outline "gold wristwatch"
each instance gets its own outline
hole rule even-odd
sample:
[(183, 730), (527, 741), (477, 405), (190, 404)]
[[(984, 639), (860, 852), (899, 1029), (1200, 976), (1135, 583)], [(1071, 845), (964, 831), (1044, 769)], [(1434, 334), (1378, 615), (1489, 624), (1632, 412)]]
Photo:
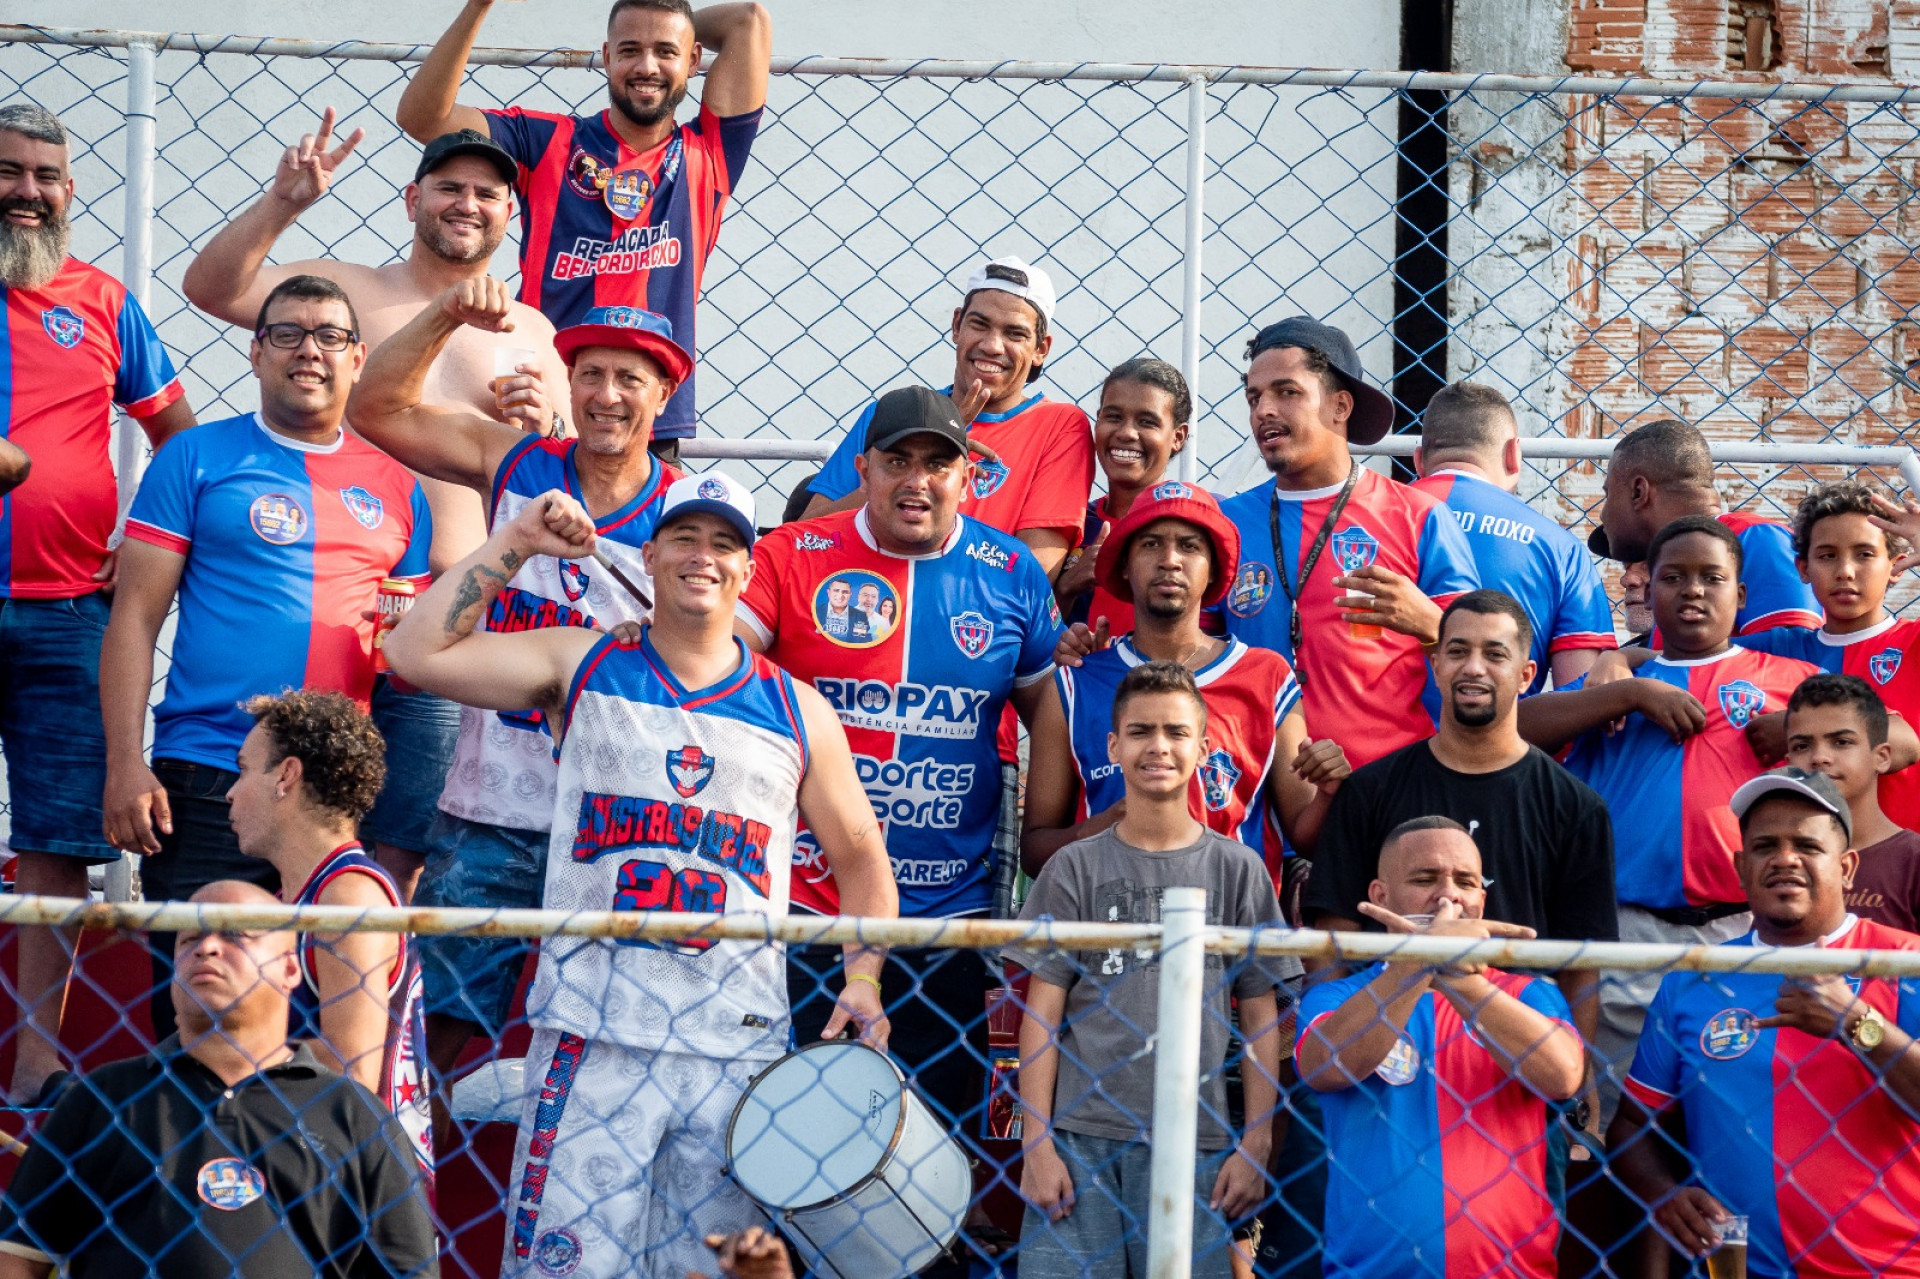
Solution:
[(1854, 1047), (1863, 1052), (1870, 1052), (1880, 1046), (1884, 1040), (1887, 1026), (1886, 1020), (1881, 1013), (1869, 1007), (1849, 1030), (1849, 1038)]

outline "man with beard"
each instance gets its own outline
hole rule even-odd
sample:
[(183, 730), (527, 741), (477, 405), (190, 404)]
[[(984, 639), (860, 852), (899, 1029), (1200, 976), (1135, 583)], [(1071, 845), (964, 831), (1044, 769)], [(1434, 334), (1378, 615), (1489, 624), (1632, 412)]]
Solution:
[[(649, 591), (651, 579), (642, 555), (675, 472), (648, 452), (653, 422), (694, 364), (662, 317), (627, 307), (602, 308), (557, 334), (554, 345), (569, 368), (572, 416), (579, 438), (567, 441), (530, 436), (485, 415), (426, 402), (428, 371), (462, 326), (498, 333), (512, 326), (513, 305), (503, 282), (484, 276), (452, 287), (375, 351), (351, 403), (351, 422), (367, 440), (420, 473), (487, 495), (496, 531), (543, 494), (556, 489), (573, 494), (594, 519), (598, 549), (624, 578)], [(553, 738), (541, 709), (499, 711), (464, 705), (454, 760), (427, 837), (428, 855), (414, 902), (422, 906), (539, 907), (558, 774)], [(505, 1028), (528, 946), (515, 939), (423, 937), (429, 1060), (443, 1078), (477, 1029), (496, 1039)], [(479, 628), (497, 634), (561, 627), (608, 630), (623, 621), (643, 621), (650, 608), (597, 560), (541, 558), (523, 564), (494, 599)], [(444, 1130), (435, 1145), (450, 1150)]]
[[(395, 115), (400, 127), (422, 142), (453, 130), (470, 130), (489, 137), (518, 162), (515, 186), (522, 200), (521, 300), (565, 327), (596, 307), (628, 305), (665, 316), (688, 350), (697, 350), (695, 317), (706, 261), (717, 242), (724, 205), (742, 175), (767, 100), (771, 21), (760, 3), (726, 3), (694, 11), (685, 0), (614, 0), (602, 50), (611, 107), (593, 116), (565, 116), (518, 108), (485, 110), (457, 102), (465, 65), (493, 0), (468, 0), (404, 91)], [(653, 427), (654, 452), (677, 462), (679, 440), (695, 434), (695, 387), (689, 373)], [(698, 118), (684, 127), (674, 120), (690, 79), (709, 48), (717, 54), (705, 77)]]
[[(328, 191), (338, 168), (365, 134), (358, 128), (333, 148), (334, 111), (327, 107), (318, 130), (284, 152), (268, 191), (207, 243), (188, 268), (181, 285), (189, 300), (209, 314), (237, 325), (252, 323), (265, 296), (282, 281), (304, 273), (332, 279), (352, 297), (368, 347), (377, 347), (454, 283), (484, 277), (512, 212), (511, 184), (518, 169), (507, 153), (478, 133), (443, 134), (427, 146), (403, 198), (415, 234), (409, 257), (377, 268), (323, 258), (270, 267), (265, 260), (279, 236)], [(437, 797), (452, 761), (459, 724), (459, 708), (430, 694), (401, 692), (384, 675), (376, 681), (371, 712), (388, 745), (388, 782), (360, 833), (409, 899), (419, 877)], [(428, 374), (428, 393), (435, 402), (476, 411), (534, 434), (564, 434), (565, 416), (553, 407), (566, 383), (566, 370), (552, 347), (553, 325), (534, 308), (515, 304), (511, 331), (458, 330)], [(465, 487), (421, 476), (434, 519), (433, 570), (443, 571), (485, 540), (487, 515), (481, 497)], [(501, 358), (514, 360), (518, 377), (495, 376)]]
[[(16, 891), (62, 897), (85, 896), (88, 865), (115, 861), (119, 855), (103, 836), (98, 810), (106, 759), (99, 698), (100, 649), (117, 555), (108, 549), (119, 508), (110, 454), (112, 407), (117, 404), (141, 424), (154, 446), (195, 422), (167, 354), (139, 303), (110, 275), (68, 256), (72, 183), (66, 133), (58, 117), (36, 105), (0, 106), (0, 283), (6, 318), (0, 333), (0, 382), (7, 388), (0, 417), (0, 492), (9, 492), (0, 510), (0, 733), (13, 803), (10, 842), (16, 855)], [(9, 1093), (15, 1102), (32, 1102), (60, 1063), (56, 1042), (77, 934), (32, 927), (19, 937), (19, 998), (25, 1014)]]

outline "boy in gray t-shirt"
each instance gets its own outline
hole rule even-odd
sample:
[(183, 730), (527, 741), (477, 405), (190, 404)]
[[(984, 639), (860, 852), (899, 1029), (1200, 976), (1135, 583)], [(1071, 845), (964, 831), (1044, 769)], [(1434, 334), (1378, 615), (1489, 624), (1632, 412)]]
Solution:
[[(1019, 1255), (1022, 1279), (1120, 1272), (1123, 1247), (1134, 1273), (1144, 1275), (1153, 1089), (1151, 1044), (1157, 1027), (1158, 957), (1118, 948), (1072, 954), (1016, 954), (1032, 974), (1021, 1036), (1020, 1092), (1029, 1134), (1021, 1190), (1028, 1202)], [(1022, 919), (1158, 923), (1163, 889), (1190, 886), (1206, 889), (1208, 923), (1242, 927), (1281, 922), (1274, 887), (1257, 853), (1204, 827), (1188, 812), (1188, 786), (1204, 750), (1206, 711), (1190, 671), (1176, 663), (1153, 661), (1127, 672), (1116, 692), (1108, 754), (1126, 781), (1125, 813), (1113, 827), (1063, 848), (1046, 864), (1022, 911)], [(1281, 1044), (1277, 1023), (1282, 1002), (1291, 1007), (1300, 965), (1291, 958), (1258, 959), (1227, 969), (1223, 956), (1209, 955), (1202, 1043), (1193, 1276), (1229, 1276), (1229, 1225), (1263, 1202)], [(1229, 996), (1236, 998), (1247, 1055), (1241, 1069), (1247, 1128), (1236, 1145), (1229, 1137), (1223, 1069), (1231, 1028)]]

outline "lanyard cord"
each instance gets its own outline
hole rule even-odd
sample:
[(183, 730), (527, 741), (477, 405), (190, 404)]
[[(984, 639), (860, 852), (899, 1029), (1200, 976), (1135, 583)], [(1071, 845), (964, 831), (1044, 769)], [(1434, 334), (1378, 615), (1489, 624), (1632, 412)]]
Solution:
[[(1279, 519), (1280, 491), (1276, 480), (1270, 500), (1269, 521), (1279, 585), (1289, 602), (1289, 634), (1296, 680), (1304, 689), (1306, 676), (1301, 659), (1302, 633), (1298, 595), (1288, 583)], [(1300, 592), (1304, 592), (1307, 582), (1354, 490), (1361, 467), (1357, 461), (1350, 459), (1349, 473), (1332, 507), (1303, 559), (1298, 579)]]

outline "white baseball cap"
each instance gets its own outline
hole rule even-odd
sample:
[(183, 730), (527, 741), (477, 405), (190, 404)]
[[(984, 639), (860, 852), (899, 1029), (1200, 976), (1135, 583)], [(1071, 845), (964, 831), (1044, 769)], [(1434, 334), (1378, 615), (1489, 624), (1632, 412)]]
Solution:
[(712, 513), (728, 521), (741, 535), (750, 549), (756, 538), (756, 507), (752, 490), (720, 470), (685, 476), (673, 483), (666, 492), (657, 527), (662, 527), (679, 515), (700, 512)]
[(1052, 325), (1056, 302), (1054, 287), (1049, 276), (1042, 269), (1030, 265), (1016, 257), (1008, 256), (994, 259), (975, 268), (968, 278), (964, 292), (969, 295), (980, 290), (999, 290), (1018, 296), (1033, 305), (1047, 324)]

